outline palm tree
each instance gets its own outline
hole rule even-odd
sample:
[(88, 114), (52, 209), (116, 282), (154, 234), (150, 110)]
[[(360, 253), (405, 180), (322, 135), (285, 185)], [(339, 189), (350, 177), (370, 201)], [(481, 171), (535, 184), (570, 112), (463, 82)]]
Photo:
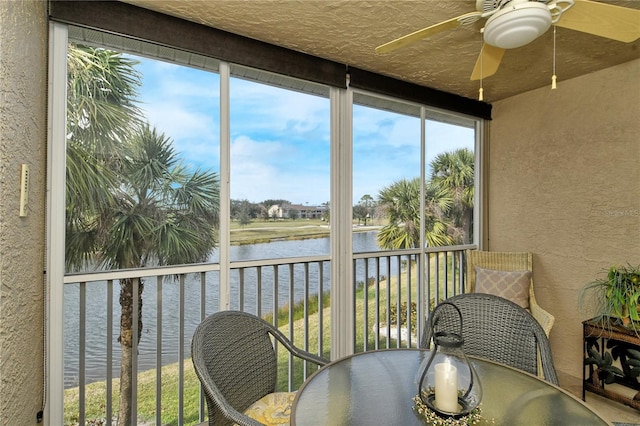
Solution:
[[(97, 49), (70, 49), (70, 63), (77, 54), (83, 59), (84, 66), (69, 66), (69, 87), (81, 85), (83, 81), (92, 81), (94, 86), (84, 85), (89, 89), (74, 96), (74, 115), (70, 115), (68, 126), (68, 158), (67, 179), (67, 225), (66, 260), (68, 270), (92, 264), (108, 269), (139, 268), (152, 264), (161, 265), (199, 262), (207, 259), (216, 244), (216, 227), (218, 223), (219, 183), (216, 173), (198, 170), (192, 171), (184, 166), (172, 146), (172, 140), (136, 119), (135, 87), (114, 89), (113, 85), (139, 85), (132, 62), (115, 53)], [(122, 279), (120, 283), (120, 315), (121, 373), (118, 425), (131, 425), (133, 326), (133, 308), (138, 305), (138, 331), (142, 330), (142, 296), (144, 285), (142, 279)], [(132, 121), (119, 111), (120, 106), (134, 113)], [(103, 114), (113, 114), (112, 121), (100, 121)], [(138, 297), (135, 304), (133, 298), (136, 285)], [(101, 197), (96, 203), (90, 199), (95, 195)], [(93, 62), (86, 52), (96, 54)], [(108, 96), (109, 92), (118, 92), (120, 96)]]
[(450, 152), (446, 152), (438, 155), (431, 163), (431, 184), (453, 201), (451, 207), (447, 213), (455, 224), (455, 230), (450, 232), (458, 234), (455, 238), (456, 242), (467, 244), (471, 242), (474, 200), (474, 155), (471, 150), (465, 148)]
[[(216, 244), (215, 227), (218, 223), (219, 186), (216, 173), (198, 171), (190, 172), (182, 166), (172, 146), (172, 141), (148, 126), (143, 126), (127, 145), (127, 161), (123, 162), (121, 182), (117, 190), (119, 202), (117, 210), (104, 214), (100, 221), (105, 223), (104, 236), (99, 245), (106, 266), (117, 269), (126, 268), (139, 268), (151, 264), (166, 265), (206, 261)], [(132, 325), (134, 304), (133, 297), (134, 286), (138, 284), (138, 330), (142, 330), (142, 303), (143, 283), (142, 279), (127, 279), (120, 282), (121, 323), (119, 339), (122, 349), (119, 424), (128, 424), (131, 414), (129, 402), (132, 397), (131, 377)]]
[(136, 63), (112, 51), (71, 44), (68, 50), (67, 108), (66, 213), (67, 217), (66, 256), (67, 269), (76, 269), (91, 261), (89, 254), (93, 251), (96, 212), (108, 208), (116, 201), (110, 189), (116, 185), (118, 172), (117, 159), (121, 157), (121, 142), (129, 137), (131, 129), (139, 123), (141, 113), (135, 104), (140, 78), (134, 67)]
[(420, 220), (425, 219), (425, 238), (428, 246), (443, 246), (451, 243), (451, 238), (447, 235), (448, 225), (442, 213), (448, 209), (450, 201), (437, 188), (430, 185), (426, 185), (426, 208), (423, 215), (420, 210), (420, 178), (415, 178), (410, 180), (402, 179), (380, 190), (378, 202), (387, 216), (388, 222), (379, 232), (377, 238), (378, 244), (381, 248), (388, 249), (414, 248), (420, 246)]
[(451, 235), (451, 221), (446, 213), (451, 207), (452, 201), (448, 194), (436, 185), (429, 181), (425, 185), (425, 209), (424, 216), (426, 233), (425, 238), (427, 246), (431, 247), (435, 247), (451, 245), (455, 242)]

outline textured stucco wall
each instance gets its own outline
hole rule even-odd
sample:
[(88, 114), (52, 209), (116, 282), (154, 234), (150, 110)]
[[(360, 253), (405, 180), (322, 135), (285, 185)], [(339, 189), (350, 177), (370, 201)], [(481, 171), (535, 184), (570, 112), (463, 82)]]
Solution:
[(640, 265), (640, 59), (608, 69), (567, 81), (559, 81), (557, 91), (543, 88), (494, 103), (489, 152), (489, 249), (496, 251), (530, 251), (534, 253), (534, 281), (538, 303), (557, 317), (550, 339), (558, 372), (582, 378), (582, 334), (581, 321), (588, 316), (577, 307), (579, 290), (613, 263)]
[[(36, 413), (41, 409), (43, 390), (43, 275), (46, 147), (46, 100), (47, 40), (46, 1), (0, 1), (0, 425), (7, 426), (36, 424)], [(30, 191), (27, 217), (19, 218), (20, 167), (24, 162), (30, 166)]]

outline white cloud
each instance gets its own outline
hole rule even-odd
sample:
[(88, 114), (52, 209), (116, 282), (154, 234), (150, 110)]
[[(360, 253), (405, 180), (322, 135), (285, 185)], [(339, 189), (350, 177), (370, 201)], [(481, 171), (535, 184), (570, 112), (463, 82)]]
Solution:
[(143, 76), (143, 87), (141, 91), (142, 102), (140, 106), (148, 122), (173, 140), (176, 148), (181, 154), (187, 164), (219, 170), (219, 78), (216, 74), (165, 62), (143, 59), (139, 66)]
[(245, 135), (234, 139), (231, 146), (231, 198), (236, 199), (246, 199), (252, 202), (258, 202), (268, 199), (287, 199), (293, 203), (300, 203), (309, 202), (313, 204), (328, 201), (329, 197), (329, 168), (327, 163), (325, 168), (319, 170), (313, 166), (312, 161), (301, 159), (298, 151), (295, 147), (280, 141), (256, 141)]
[(233, 122), (241, 122), (243, 131), (268, 130), (274, 132), (294, 132), (299, 135), (320, 128), (326, 128), (328, 133), (329, 107), (329, 99), (314, 96), (239, 79), (232, 79), (230, 90), (231, 98), (231, 110)]

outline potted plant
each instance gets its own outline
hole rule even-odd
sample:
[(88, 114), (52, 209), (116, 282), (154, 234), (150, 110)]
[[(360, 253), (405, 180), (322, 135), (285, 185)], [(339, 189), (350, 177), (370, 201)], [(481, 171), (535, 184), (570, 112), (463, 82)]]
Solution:
[(627, 328), (631, 328), (638, 333), (640, 326), (640, 266), (635, 267), (629, 266), (612, 266), (608, 271), (605, 277), (599, 278), (587, 284), (581, 294), (581, 302), (584, 303), (588, 294), (596, 311), (597, 317), (605, 322), (613, 321)]

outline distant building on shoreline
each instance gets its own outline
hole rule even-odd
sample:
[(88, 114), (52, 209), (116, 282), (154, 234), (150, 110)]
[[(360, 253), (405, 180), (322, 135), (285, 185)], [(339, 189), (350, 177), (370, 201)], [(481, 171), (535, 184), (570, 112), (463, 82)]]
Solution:
[(273, 219), (322, 219), (326, 216), (327, 208), (326, 206), (310, 206), (298, 204), (286, 204), (282, 205), (273, 205), (269, 208), (268, 213), (269, 217)]

